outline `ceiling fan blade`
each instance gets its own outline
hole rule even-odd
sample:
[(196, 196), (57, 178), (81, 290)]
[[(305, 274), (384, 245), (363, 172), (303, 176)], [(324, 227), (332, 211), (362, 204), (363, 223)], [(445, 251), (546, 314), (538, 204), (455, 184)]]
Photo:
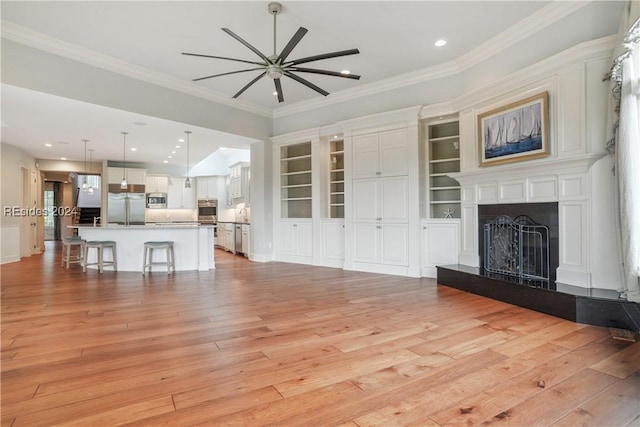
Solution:
[(227, 72), (218, 74), (199, 78), (194, 79), (191, 81), (198, 81), (202, 80), (221, 76), (234, 74), (252, 71), (259, 70), (264, 70), (264, 67), (258, 67), (260, 68), (256, 68)]
[(246, 63), (258, 65), (268, 65), (263, 63), (245, 60), (232, 58), (217, 56), (201, 54), (182, 52), (182, 55), (194, 56), (201, 57), (219, 59), (228, 60)]
[(284, 101), (284, 100), (281, 83), (280, 79), (278, 78), (279, 79), (274, 79), (275, 86), (278, 98), (279, 103), (285, 102)]
[(283, 65), (287, 66), (292, 65), (296, 65), (309, 62), (326, 59), (356, 54), (360, 53), (358, 49), (348, 49), (350, 50), (339, 51), (306, 57), (291, 61), (290, 61)]
[(267, 63), (270, 63), (269, 59), (261, 52), (253, 46), (237, 35), (234, 32), (227, 28), (222, 28), (222, 30), (234, 38), (255, 53)]
[(308, 31), (305, 27), (300, 27), (287, 44), (279, 55), (276, 61), (281, 63), (284, 62), (287, 57), (291, 52), (297, 45)]
[(331, 71), (319, 69), (304, 68), (298, 67), (291, 67), (286, 69), (289, 71), (293, 71), (298, 72), (318, 74), (333, 76), (338, 77), (354, 79), (359, 80), (361, 76), (353, 74), (344, 74), (340, 72)]
[(236, 98), (239, 96), (251, 86), (255, 83), (260, 79), (266, 75), (266, 71), (265, 71), (251, 81), (238, 92), (231, 98)]
[(321, 94), (325, 96), (329, 95), (329, 93), (310, 82), (292, 73), (285, 70), (285, 75), (308, 87)]

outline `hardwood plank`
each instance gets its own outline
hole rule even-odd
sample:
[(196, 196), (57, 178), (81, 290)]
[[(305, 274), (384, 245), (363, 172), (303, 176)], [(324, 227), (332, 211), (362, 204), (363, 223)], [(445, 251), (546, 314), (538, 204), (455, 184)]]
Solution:
[(640, 374), (636, 373), (629, 376), (624, 380), (616, 383), (609, 388), (604, 390), (594, 398), (580, 406), (554, 424), (552, 426), (561, 427), (592, 426), (603, 426), (607, 425), (616, 426), (640, 425), (640, 416), (636, 409), (640, 402)]
[(40, 425), (203, 425), (354, 426), (373, 425), (477, 425), (484, 424), (595, 425), (613, 422), (631, 426), (640, 419), (638, 403), (639, 345), (613, 340), (606, 329), (574, 323), (439, 285), (432, 279), (418, 279), (285, 263), (257, 263), (216, 250), (216, 270), (145, 276), (131, 272), (82, 273), (79, 268), (60, 269), (59, 246), (48, 242), (46, 252), (2, 267), (1, 342), (1, 426)]

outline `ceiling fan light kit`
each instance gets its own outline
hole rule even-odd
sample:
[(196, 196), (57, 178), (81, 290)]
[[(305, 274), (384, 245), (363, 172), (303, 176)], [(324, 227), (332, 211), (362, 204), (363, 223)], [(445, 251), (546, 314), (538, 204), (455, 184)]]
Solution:
[(278, 55), (276, 45), (277, 15), (282, 12), (282, 4), (272, 1), (268, 6), (268, 12), (274, 16), (273, 47), (273, 55), (267, 56), (252, 45), (227, 28), (221, 29), (256, 54), (263, 62), (202, 54), (182, 52), (183, 55), (228, 60), (256, 65), (258, 67), (211, 75), (193, 79), (192, 81), (198, 81), (228, 75), (254, 71), (263, 71), (236, 93), (232, 98), (237, 98), (265, 75), (274, 80), (275, 90), (279, 102), (285, 102), (280, 79), (285, 76), (325, 96), (330, 95), (328, 92), (294, 73), (304, 73), (317, 74), (359, 80), (360, 76), (344, 70), (339, 72), (313, 68), (297, 67), (302, 64), (327, 59), (351, 55), (360, 53), (358, 49), (351, 49), (310, 56), (290, 61), (285, 60), (308, 31), (305, 27), (300, 27)]

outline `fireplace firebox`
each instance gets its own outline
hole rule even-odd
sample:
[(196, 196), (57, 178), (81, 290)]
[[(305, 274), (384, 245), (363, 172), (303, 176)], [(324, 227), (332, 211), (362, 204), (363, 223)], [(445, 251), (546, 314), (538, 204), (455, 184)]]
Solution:
[(547, 203), (527, 203), (482, 205), (478, 205), (478, 225), (480, 265), (482, 273), (488, 276), (521, 284), (555, 290), (556, 271), (559, 263), (558, 203), (554, 202)]
[(484, 239), (484, 268), (486, 273), (495, 277), (513, 281), (523, 284), (545, 288), (549, 288), (549, 231), (548, 227), (536, 223), (526, 215), (521, 215), (513, 219), (506, 215), (502, 215), (483, 225)]

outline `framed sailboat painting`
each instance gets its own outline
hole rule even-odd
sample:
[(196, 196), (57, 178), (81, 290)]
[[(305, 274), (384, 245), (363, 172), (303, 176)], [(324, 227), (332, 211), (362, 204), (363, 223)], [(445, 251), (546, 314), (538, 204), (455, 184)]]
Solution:
[(478, 133), (480, 157), (480, 166), (488, 166), (549, 156), (548, 92), (538, 94), (496, 109), (482, 113), (478, 115)]

